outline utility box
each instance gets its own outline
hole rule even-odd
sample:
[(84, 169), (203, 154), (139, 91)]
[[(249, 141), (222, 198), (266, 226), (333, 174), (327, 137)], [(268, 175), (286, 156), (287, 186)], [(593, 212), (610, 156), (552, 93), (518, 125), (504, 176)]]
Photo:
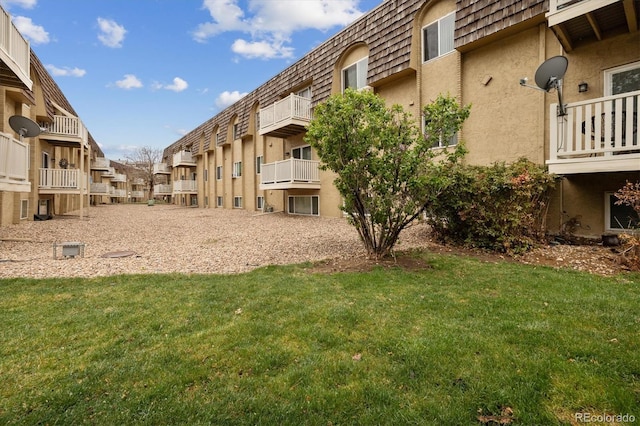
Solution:
[(80, 242), (64, 242), (60, 243), (53, 243), (53, 255), (54, 259), (57, 259), (57, 248), (60, 247), (62, 248), (62, 256), (66, 258), (74, 257), (79, 256), (84, 257), (84, 252), (85, 244)]

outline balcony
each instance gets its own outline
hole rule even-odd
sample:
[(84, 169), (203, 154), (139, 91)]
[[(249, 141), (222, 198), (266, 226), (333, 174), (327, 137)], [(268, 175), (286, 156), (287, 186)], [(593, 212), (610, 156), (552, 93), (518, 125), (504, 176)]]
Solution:
[(127, 181), (127, 177), (125, 174), (115, 173), (113, 177), (111, 179), (112, 182), (119, 182), (126, 183)]
[(172, 193), (172, 186), (168, 184), (157, 184), (155, 185), (154, 186), (154, 195), (171, 195)]
[(104, 171), (101, 176), (107, 178), (113, 178), (115, 175), (115, 169), (112, 167), (108, 167), (108, 170)]
[(311, 100), (291, 93), (291, 95), (279, 101), (268, 107), (261, 109), (259, 113), (260, 120), (259, 135), (267, 135), (277, 137), (285, 137), (295, 135), (304, 132), (312, 117)]
[(197, 193), (197, 184), (195, 180), (180, 180), (173, 182), (173, 193)]
[(171, 174), (171, 170), (169, 166), (167, 164), (163, 163), (155, 163), (153, 167), (153, 173), (156, 174)]
[(4, 9), (0, 8), (0, 85), (13, 87), (24, 88), (31, 90), (33, 84), (30, 75), (30, 48), (29, 44), (20, 33), (12, 21), (10, 16)]
[(134, 178), (132, 181), (132, 185), (139, 186), (144, 186), (145, 184), (145, 180), (142, 178)]
[(196, 163), (192, 156), (192, 153), (189, 151), (181, 151), (173, 155), (173, 161), (172, 163), (173, 167), (183, 166), (190, 167), (195, 167)]
[(79, 146), (88, 147), (88, 131), (80, 119), (75, 117), (55, 115), (53, 123), (41, 123), (40, 126), (44, 129), (40, 137), (55, 145), (66, 146)]
[(108, 171), (111, 169), (110, 164), (110, 160), (104, 157), (96, 157), (95, 160), (91, 161), (90, 168), (92, 170), (104, 171)]
[(126, 198), (127, 196), (127, 191), (124, 189), (114, 189), (111, 195), (111, 197), (118, 198)]
[(131, 195), (132, 198), (144, 198), (144, 191), (131, 191), (130, 195)]
[(638, 30), (638, 12), (634, 0), (549, 0), (549, 11), (546, 15), (549, 27), (553, 30), (565, 50), (569, 52), (579, 45), (600, 40), (622, 33), (634, 32)]
[(86, 194), (88, 178), (87, 174), (81, 175), (80, 169), (61, 169), (41, 168), (39, 171), (39, 181), (38, 186), (40, 194), (73, 193), (79, 193), (81, 188)]
[(260, 190), (281, 189), (320, 189), (319, 168), (319, 161), (296, 159), (288, 159), (290, 160), (277, 161), (273, 163), (262, 164)]
[(566, 116), (556, 117), (557, 104), (552, 104), (550, 108), (551, 119), (550, 126), (550, 155), (547, 163), (550, 172), (560, 174), (629, 171), (640, 171), (640, 144), (638, 136), (640, 101), (640, 91), (627, 93), (568, 104)]
[(0, 191), (23, 192), (31, 192), (31, 185), (28, 174), (29, 170), (29, 145), (19, 141), (7, 134), (0, 133)]
[(90, 188), (90, 195), (109, 195), (113, 192), (113, 188), (110, 184), (106, 183), (91, 183)]

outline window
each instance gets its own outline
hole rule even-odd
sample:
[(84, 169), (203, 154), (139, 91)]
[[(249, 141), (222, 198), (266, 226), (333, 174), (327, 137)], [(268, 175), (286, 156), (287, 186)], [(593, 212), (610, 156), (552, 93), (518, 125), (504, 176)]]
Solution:
[(624, 205), (615, 205), (618, 199), (613, 192), (605, 193), (605, 229), (608, 231), (619, 231), (637, 228), (640, 224), (640, 218), (632, 206)]
[(309, 86), (297, 92), (296, 95), (297, 95), (303, 98), (309, 99), (313, 98), (312, 97), (311, 87)]
[(242, 176), (242, 162), (234, 162), (233, 165), (233, 172), (232, 176), (233, 178), (237, 178)]
[(235, 196), (234, 199), (234, 208), (242, 208), (242, 197), (240, 196)]
[(264, 162), (264, 157), (262, 156), (257, 156), (256, 159), (256, 174), (261, 174), (261, 167)]
[(259, 129), (260, 127), (260, 113), (258, 110), (255, 114), (255, 125), (256, 129)]
[(262, 210), (264, 206), (264, 196), (257, 196), (256, 203), (256, 209), (258, 210)]
[(347, 67), (342, 70), (342, 90), (344, 91), (348, 88), (352, 88), (357, 90), (362, 88), (366, 86), (367, 82), (368, 62), (368, 57), (366, 57)]
[[(455, 134), (445, 139), (444, 135), (440, 135), (439, 139), (433, 143), (432, 148), (443, 148), (449, 146), (453, 146), (457, 145), (458, 141), (458, 138), (457, 134)], [(426, 121), (423, 116), (423, 134), (425, 131), (426, 125)]]
[(204, 173), (203, 178), (204, 176), (204, 181), (207, 182), (208, 180), (208, 169), (204, 169)]
[(319, 196), (289, 196), (288, 201), (289, 213), (291, 214), (310, 215), (319, 216)]
[(216, 132), (215, 137), (215, 141), (217, 146), (219, 143), (220, 138), (219, 133)]
[(442, 56), (454, 50), (454, 40), (455, 14), (454, 12), (428, 25), (422, 29), (423, 57), (423, 62)]
[(605, 71), (605, 96), (615, 95), (640, 90), (640, 62), (635, 62), (637, 63), (630, 64)]
[(223, 197), (221, 196), (217, 196), (216, 199), (216, 207), (220, 207), (219, 208), (223, 207)]
[(21, 220), (29, 218), (28, 217), (28, 200), (26, 199), (22, 199), (24, 200), (20, 200), (20, 218)]
[(311, 160), (311, 146), (309, 145), (305, 145), (307, 146), (302, 146), (294, 148), (291, 150), (293, 158), (298, 159)]
[(42, 168), (49, 168), (50, 161), (49, 158), (49, 153), (45, 152), (42, 152)]
[(233, 125), (233, 140), (238, 139), (240, 138), (239, 129), (239, 123), (238, 125), (237, 123)]
[(222, 180), (222, 166), (217, 166), (216, 169), (216, 180)]

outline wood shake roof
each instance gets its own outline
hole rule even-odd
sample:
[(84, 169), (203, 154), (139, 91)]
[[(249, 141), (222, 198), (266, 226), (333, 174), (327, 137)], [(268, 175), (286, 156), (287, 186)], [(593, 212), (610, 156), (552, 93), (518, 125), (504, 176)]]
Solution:
[[(55, 108), (52, 102), (54, 102), (78, 118), (79, 116), (70, 103), (60, 88), (48, 72), (35, 53), (31, 50), (30, 58), (33, 71), (35, 73), (43, 91), (45, 105), (44, 106), (48, 117), (52, 120), (55, 113)], [(101, 149), (91, 134), (88, 137), (91, 149), (97, 152), (100, 157), (104, 155)]]
[(204, 150), (210, 150), (211, 132), (218, 124), (223, 130), (219, 135), (219, 145), (227, 142), (227, 127), (233, 117), (238, 116), (240, 135), (247, 135), (252, 109), (258, 103), (262, 107), (272, 104), (289, 91), (301, 86), (306, 82), (311, 81), (314, 104), (324, 101), (331, 94), (332, 78), (334, 67), (342, 53), (349, 47), (357, 43), (365, 43), (369, 49), (368, 83), (372, 83), (408, 69), (410, 60), (413, 22), (416, 12), (427, 2), (424, 0), (386, 0), (373, 10), (329, 39), (237, 102), (210, 119), (165, 149), (164, 156), (169, 158), (172, 154), (190, 146), (193, 152), (198, 152), (201, 136), (204, 132)]
[[(210, 119), (165, 149), (164, 156), (171, 158), (172, 154), (190, 146), (195, 153), (200, 152), (200, 140), (204, 141), (204, 150), (210, 150), (211, 132), (217, 126), (224, 130), (219, 133), (218, 145), (227, 144), (227, 129), (232, 118), (238, 116), (240, 135), (248, 135), (250, 119), (254, 104), (263, 107), (270, 105), (291, 91), (311, 81), (314, 105), (323, 101), (331, 95), (332, 78), (335, 65), (346, 49), (358, 43), (365, 43), (369, 50), (368, 73), (368, 83), (372, 85), (385, 78), (410, 69), (411, 46), (414, 21), (417, 12), (432, 0), (386, 0), (373, 10), (329, 39), (237, 102)], [(548, 9), (548, 0), (456, 0), (456, 13), (455, 46), (458, 48), (536, 17), (544, 20), (544, 14)]]
[(455, 48), (461, 47), (538, 16), (542, 19), (549, 8), (549, 0), (457, 0), (456, 9)]

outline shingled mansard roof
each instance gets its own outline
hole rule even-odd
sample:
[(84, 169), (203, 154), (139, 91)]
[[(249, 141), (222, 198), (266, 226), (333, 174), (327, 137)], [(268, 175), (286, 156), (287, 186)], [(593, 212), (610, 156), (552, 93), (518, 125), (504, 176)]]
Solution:
[[(203, 151), (210, 149), (211, 133), (218, 126), (226, 130), (219, 134), (219, 144), (225, 143), (227, 135), (226, 129), (233, 117), (238, 116), (240, 135), (247, 134), (252, 109), (257, 103), (263, 107), (273, 103), (289, 90), (311, 81), (313, 103), (317, 104), (329, 97), (331, 90), (333, 69), (340, 56), (348, 47), (362, 42), (369, 48), (368, 81), (374, 82), (410, 69), (411, 46), (414, 18), (420, 8), (430, 0), (387, 0), (329, 39), (296, 62), (235, 103), (200, 125), (165, 149), (162, 156), (171, 160), (171, 154), (189, 147), (195, 152), (199, 152), (201, 139), (204, 143)], [(543, 16), (548, 9), (548, 0), (456, 0), (456, 47), (473, 42), (536, 16)]]
[[(77, 113), (72, 106), (60, 88), (46, 69), (35, 53), (31, 49), (31, 65), (40, 82), (44, 96), (45, 108), (47, 115), (52, 119), (55, 113), (55, 109), (52, 102), (54, 102), (76, 117), (79, 117)], [(89, 132), (89, 142), (91, 146), (91, 149), (97, 152), (100, 157), (104, 155), (101, 149), (91, 134)]]

